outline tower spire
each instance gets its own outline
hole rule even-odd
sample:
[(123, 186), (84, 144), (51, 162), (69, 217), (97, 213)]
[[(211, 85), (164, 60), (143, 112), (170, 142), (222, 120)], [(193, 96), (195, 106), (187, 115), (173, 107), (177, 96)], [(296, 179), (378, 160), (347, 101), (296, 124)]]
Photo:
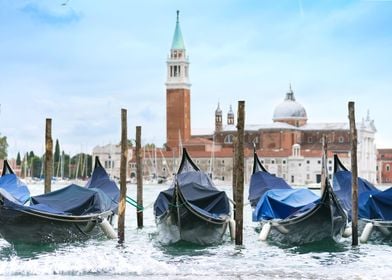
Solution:
[(180, 26), (179, 19), (179, 10), (177, 10), (176, 25), (172, 43), (172, 45), (171, 49), (181, 50), (185, 50), (185, 46)]

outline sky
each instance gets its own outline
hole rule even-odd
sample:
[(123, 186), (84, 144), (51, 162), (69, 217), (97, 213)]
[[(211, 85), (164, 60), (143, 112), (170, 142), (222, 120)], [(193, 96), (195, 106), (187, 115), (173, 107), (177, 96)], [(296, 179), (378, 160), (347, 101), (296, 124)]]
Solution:
[(39, 154), (44, 153), (45, 119), (52, 118), (52, 138), (59, 139), (61, 148), (67, 153), (91, 152), (94, 146), (120, 142), (121, 108), (128, 109), (128, 138), (135, 139), (135, 126), (142, 125), (142, 143), (155, 143), (160, 147), (166, 140), (166, 94), (165, 90), (166, 64), (175, 28), (176, 10), (180, 10), (180, 24), (190, 62), (191, 98), (191, 130), (214, 129), (214, 112), (219, 101), (225, 117), (231, 104), (236, 113), (239, 100), (245, 100), (246, 124), (272, 124), (273, 109), (282, 101), (291, 83), (297, 101), (305, 107), (309, 123), (326, 122), (348, 122), (348, 101), (354, 101), (357, 123), (369, 113), (377, 128), (376, 139), (377, 148), (392, 148), (392, 131), (388, 112), (392, 104), (392, 0), (369, 1), (257, 0), (188, 1), (178, 0), (153, 1), (107, 0), (0, 0), (0, 135), (7, 136), (9, 157), (32, 150)]

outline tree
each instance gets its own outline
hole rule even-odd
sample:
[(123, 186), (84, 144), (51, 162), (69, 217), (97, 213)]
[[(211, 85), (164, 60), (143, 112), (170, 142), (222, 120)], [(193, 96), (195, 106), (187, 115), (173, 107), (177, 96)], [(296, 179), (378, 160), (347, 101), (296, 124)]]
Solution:
[(56, 139), (55, 148), (54, 156), (53, 159), (56, 167), (56, 163), (58, 163), (60, 159), (60, 147), (58, 139)]
[(16, 165), (19, 166), (21, 165), (21, 157), (19, 152), (18, 151), (16, 161)]
[(2, 136), (4, 137), (0, 137), (0, 159), (4, 159), (7, 158), (7, 151), (8, 147), (7, 138), (6, 136)]

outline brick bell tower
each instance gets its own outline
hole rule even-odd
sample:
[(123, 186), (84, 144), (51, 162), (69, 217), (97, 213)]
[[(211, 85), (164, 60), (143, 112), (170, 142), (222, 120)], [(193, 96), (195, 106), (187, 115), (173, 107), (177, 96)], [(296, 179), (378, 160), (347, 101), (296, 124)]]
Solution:
[(177, 11), (177, 16), (176, 25), (171, 48), (170, 53), (168, 57), (167, 64), (166, 97), (166, 145), (171, 150), (179, 148), (180, 144), (190, 139), (191, 135), (190, 118), (190, 89), (191, 85), (189, 79), (189, 60), (186, 54), (186, 51), (179, 23), (179, 11)]

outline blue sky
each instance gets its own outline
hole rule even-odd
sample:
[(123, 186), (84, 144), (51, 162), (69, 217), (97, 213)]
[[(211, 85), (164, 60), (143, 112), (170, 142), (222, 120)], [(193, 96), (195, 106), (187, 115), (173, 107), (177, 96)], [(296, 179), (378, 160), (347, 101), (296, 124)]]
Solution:
[(297, 101), (306, 107), (309, 122), (348, 122), (347, 102), (355, 100), (357, 123), (366, 115), (368, 109), (378, 130), (376, 137), (377, 147), (392, 147), (392, 133), (388, 111), (392, 103), (392, 1), (378, 1), (248, 0), (200, 1), (60, 0), (0, 0), (0, 133), (8, 137), (10, 156), (32, 150), (42, 154), (44, 147), (44, 135), (45, 117), (53, 118), (53, 139), (59, 138), (62, 147), (67, 153), (90, 152), (93, 146), (119, 142), (120, 136), (120, 108), (128, 108), (129, 138), (134, 138), (136, 125), (141, 125), (144, 144), (154, 142), (161, 146), (165, 141), (165, 97), (166, 61), (174, 31), (176, 10), (180, 9), (180, 23), (190, 61), (192, 129), (214, 127), (214, 111), (219, 101), (225, 115), (231, 103), (236, 112), (237, 100), (246, 100), (246, 124), (272, 123), (273, 108), (283, 100), (291, 82)]

